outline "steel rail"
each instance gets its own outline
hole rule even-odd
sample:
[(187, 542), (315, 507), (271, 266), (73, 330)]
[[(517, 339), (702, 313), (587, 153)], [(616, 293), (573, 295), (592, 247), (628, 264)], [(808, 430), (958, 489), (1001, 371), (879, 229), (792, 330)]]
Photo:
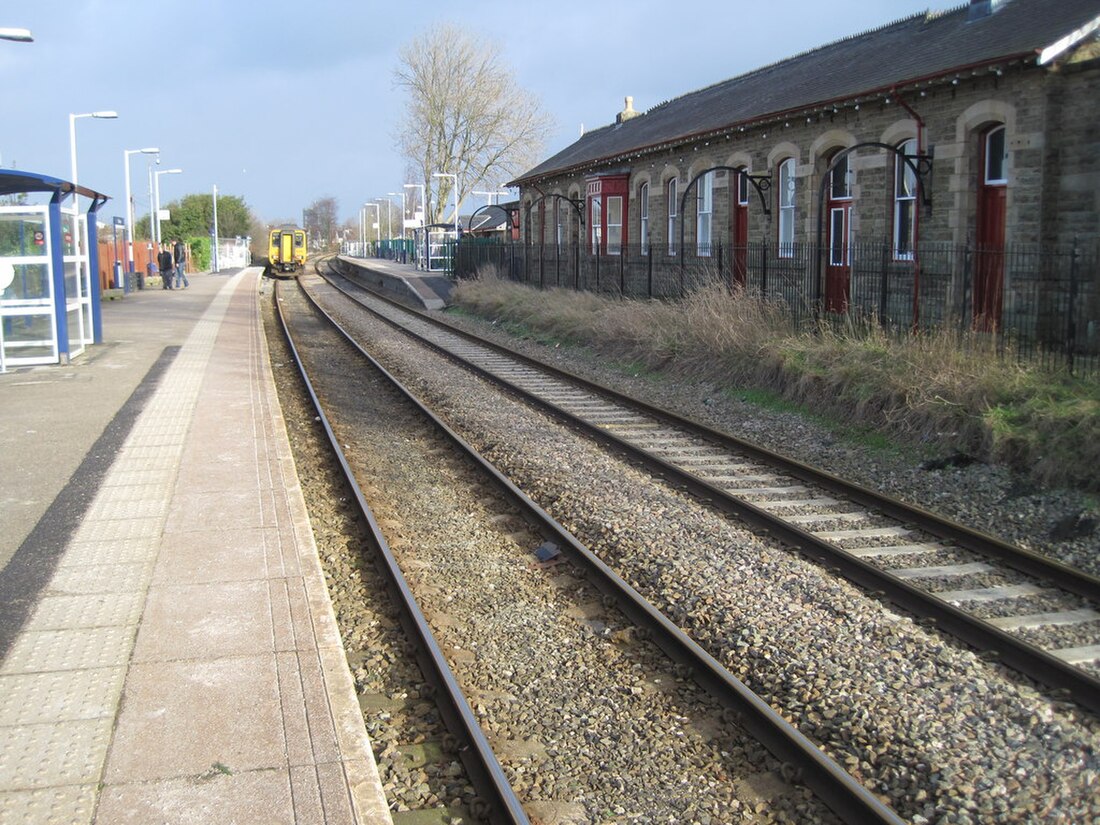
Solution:
[[(840, 549), (830, 543), (626, 441), (438, 345), (397, 322), (375, 312), (379, 318), (477, 374), (503, 387), (649, 468), (651, 472), (671, 480), (720, 509), (781, 540), (867, 590), (936, 625), (972, 647), (995, 654), (1002, 663), (1055, 690), (1062, 691), (1093, 713), (1100, 713), (1100, 679), (1033, 644), (1024, 641)], [(625, 395), (453, 327), (357, 284), (376, 298), (452, 334), (597, 393), (727, 448), (738, 450), (789, 472), (793, 476), (849, 497), (856, 502), (978, 553), (994, 556), (1015, 569), (1048, 580), (1078, 595), (1100, 602), (1100, 579), (1081, 571), (958, 524), (937, 515), (851, 483), (830, 474)]]
[[(419, 660), (425, 675), (434, 687), (442, 715), (452, 733), (470, 745), (459, 754), (487, 808), (484, 812), (492, 822), (508, 825), (529, 825), (529, 821), (460, 687), (421, 610), (360, 488), (307, 373), (279, 301), (280, 286), (276, 286), (274, 302), (281, 327), (331, 446), (363, 516), (368, 523), (372, 539), (384, 564), (390, 585), (403, 609), (404, 625), (419, 642)], [(368, 359), (392, 382), (392, 377), (367, 354)], [(336, 324), (318, 307), (321, 316)]]
[[(735, 676), (651, 604), (631, 586), (428, 408), (372, 357), (333, 319), (328, 319), (414, 405), (443, 433), (474, 462), (569, 554), (571, 560), (585, 571), (587, 580), (605, 594), (614, 598), (624, 614), (646, 631), (652, 641), (676, 662), (687, 667), (691, 676), (732, 712), (735, 719), (788, 767), (788, 776), (804, 783), (832, 810), (846, 822), (900, 824), (904, 821)], [(320, 312), (330, 316), (309, 296)]]
[(376, 298), (464, 339), (583, 387), (619, 403), (632, 407), (726, 448), (731, 447), (780, 468), (792, 476), (845, 496), (850, 500), (901, 521), (915, 525), (924, 531), (977, 553), (995, 556), (1018, 571), (1050, 581), (1068, 591), (1100, 603), (1100, 578), (1055, 560), (958, 523), (920, 507), (870, 489), (761, 446), (625, 394), (446, 323), (431, 314), (400, 303), (361, 284), (356, 284)]

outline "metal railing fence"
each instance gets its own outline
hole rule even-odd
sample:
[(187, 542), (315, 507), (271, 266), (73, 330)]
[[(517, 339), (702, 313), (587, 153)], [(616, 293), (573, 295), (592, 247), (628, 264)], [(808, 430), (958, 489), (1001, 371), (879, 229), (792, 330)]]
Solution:
[[(564, 288), (632, 298), (678, 299), (703, 285), (720, 282), (782, 305), (798, 328), (810, 329), (830, 320), (876, 324), (899, 335), (934, 330), (976, 333), (958, 339), (992, 341), (1002, 354), (1079, 375), (1100, 375), (1100, 242), (1066, 245), (1010, 245), (998, 251), (948, 243), (921, 243), (910, 258), (898, 257), (888, 241), (853, 242), (843, 253), (810, 244), (749, 243), (743, 246), (716, 244), (680, 247), (624, 245), (618, 254), (603, 254), (575, 244), (470, 243), (464, 238), (457, 250), (454, 275), (471, 278), (484, 268), (492, 268), (500, 277), (540, 288)], [(843, 267), (827, 266), (831, 252)]]

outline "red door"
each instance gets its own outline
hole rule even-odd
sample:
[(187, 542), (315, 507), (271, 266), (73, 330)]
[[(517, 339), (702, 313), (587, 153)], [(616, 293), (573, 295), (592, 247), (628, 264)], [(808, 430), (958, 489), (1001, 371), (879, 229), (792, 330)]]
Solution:
[(735, 193), (731, 208), (732, 276), (733, 286), (745, 287), (747, 280), (748, 207), (748, 182), (746, 170), (742, 169), (736, 176), (737, 181), (734, 189)]
[(829, 195), (826, 206), (826, 257), (825, 308), (827, 312), (841, 313), (847, 310), (850, 291), (850, 222), (851, 196), (848, 158), (846, 155), (831, 172), (828, 189)]
[(1000, 325), (1002, 311), (1004, 283), (1005, 212), (1007, 184), (1005, 164), (1005, 130), (1002, 125), (984, 132), (981, 142), (981, 181), (978, 192), (974, 287), (974, 328), (990, 331)]

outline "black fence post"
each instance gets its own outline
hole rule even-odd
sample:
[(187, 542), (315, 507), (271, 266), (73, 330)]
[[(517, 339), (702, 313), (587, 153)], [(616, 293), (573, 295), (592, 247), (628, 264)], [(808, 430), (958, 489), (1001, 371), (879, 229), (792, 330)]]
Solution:
[(885, 328), (887, 324), (888, 300), (888, 290), (889, 286), (888, 275), (889, 251), (887, 241), (884, 239), (882, 243), (880, 259), (881, 266), (880, 277), (880, 291), (879, 310), (880, 324)]
[(1078, 237), (1074, 236), (1071, 254), (1069, 297), (1067, 333), (1067, 339), (1066, 344), (1068, 369), (1071, 376), (1074, 371), (1075, 364), (1076, 324), (1076, 307), (1078, 296)]
[(956, 260), (958, 260), (958, 253), (961, 252), (961, 271), (959, 275), (959, 294), (958, 298), (959, 320), (959, 334), (965, 333), (966, 329), (969, 324), (968, 317), (968, 309), (969, 303), (968, 299), (971, 261), (971, 250), (969, 240), (961, 249), (956, 251)]
[(625, 248), (620, 248), (619, 260), (620, 290), (620, 298), (625, 297), (625, 259), (627, 252)]
[(766, 298), (768, 291), (768, 244), (766, 240), (762, 243), (761, 252), (761, 296)]
[(653, 297), (653, 261), (654, 253), (652, 247), (646, 256), (647, 262), (647, 280), (648, 296), (651, 300)]

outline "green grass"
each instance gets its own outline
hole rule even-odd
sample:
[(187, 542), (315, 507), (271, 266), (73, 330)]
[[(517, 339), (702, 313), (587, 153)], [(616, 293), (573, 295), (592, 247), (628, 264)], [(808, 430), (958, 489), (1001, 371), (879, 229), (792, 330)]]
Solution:
[(807, 420), (813, 421), (839, 440), (877, 453), (896, 454), (905, 449), (905, 445), (900, 444), (886, 433), (867, 425), (854, 425), (828, 415), (823, 415), (804, 405), (792, 402), (770, 390), (754, 388), (728, 388), (723, 391), (729, 397), (774, 413), (787, 413), (797, 415)]
[(580, 346), (629, 375), (706, 380), (732, 396), (772, 409), (810, 412), (839, 437), (875, 450), (934, 446), (939, 452), (964, 452), (983, 460), (1008, 464), (1036, 481), (1100, 491), (1100, 384), (1018, 364), (1011, 354), (998, 355), (990, 341), (977, 334), (942, 333), (892, 337), (875, 324), (850, 324), (842, 319), (812, 335), (793, 328), (784, 307), (715, 285), (700, 289), (678, 302), (618, 299), (560, 289), (536, 290), (487, 275), (460, 283), (453, 294), (459, 312), (491, 320), (510, 333), (553, 346)]

